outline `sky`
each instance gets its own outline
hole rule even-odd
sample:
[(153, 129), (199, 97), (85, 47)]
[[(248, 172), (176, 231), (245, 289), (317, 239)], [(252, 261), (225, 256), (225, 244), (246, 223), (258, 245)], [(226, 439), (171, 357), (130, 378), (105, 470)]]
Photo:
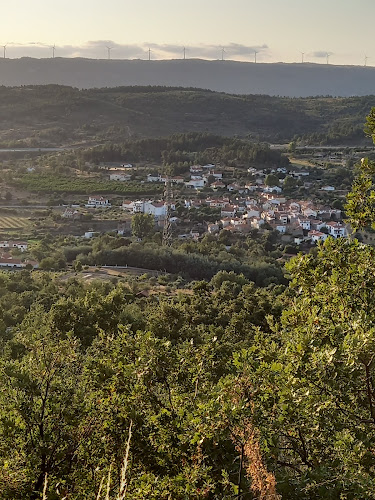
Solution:
[[(221, 59), (223, 55), (226, 60), (254, 61), (256, 52), (257, 62), (303, 62), (326, 63), (335, 64), (365, 65), (365, 59), (368, 66), (375, 66), (374, 22), (375, 14), (375, 0), (190, 0), (186, 2), (179, 0), (1, 0), (0, 30), (0, 45), (6, 45), (6, 57), (17, 58), (24, 56), (35, 57), (51, 57), (53, 53), (51, 46), (55, 45), (55, 57), (86, 57), (100, 59), (108, 58), (109, 46), (111, 59), (146, 59), (151, 48), (151, 59), (165, 59), (182, 58), (184, 46), (187, 58)], [(4, 49), (0, 46), (0, 58)]]

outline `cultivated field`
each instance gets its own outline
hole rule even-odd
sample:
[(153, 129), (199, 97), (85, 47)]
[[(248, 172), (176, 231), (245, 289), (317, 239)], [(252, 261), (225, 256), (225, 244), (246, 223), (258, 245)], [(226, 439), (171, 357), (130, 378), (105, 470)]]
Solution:
[(28, 227), (30, 227), (30, 220), (24, 217), (10, 216), (1, 216), (0, 214), (0, 229), (20, 229)]

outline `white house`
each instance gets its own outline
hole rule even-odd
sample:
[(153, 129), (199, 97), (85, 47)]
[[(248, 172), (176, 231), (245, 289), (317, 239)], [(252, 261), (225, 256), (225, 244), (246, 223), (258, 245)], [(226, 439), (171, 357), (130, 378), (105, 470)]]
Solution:
[(258, 229), (263, 225), (265, 224), (265, 220), (263, 218), (259, 217), (254, 217), (251, 222), (251, 226), (254, 228)]
[(309, 230), (308, 236), (313, 242), (324, 241), (328, 238), (328, 234), (315, 230), (311, 230), (310, 232)]
[(218, 180), (218, 181), (213, 182), (210, 186), (211, 188), (215, 190), (220, 189), (224, 189), (226, 187), (225, 184)]
[(282, 193), (282, 188), (278, 186), (267, 186), (262, 190), (266, 193)]
[(0, 267), (5, 268), (26, 268), (27, 265), (31, 265), (33, 269), (37, 269), (39, 266), (38, 262), (30, 260), (22, 261), (19, 259), (14, 259), (11, 257), (0, 257)]
[(229, 204), (224, 207), (222, 207), (221, 212), (221, 217), (234, 217), (236, 213), (236, 207), (233, 205), (232, 205)]
[(190, 166), (190, 169), (189, 169), (191, 173), (202, 173), (203, 169), (204, 168), (198, 165), (193, 165), (195, 166)]
[(191, 181), (185, 182), (185, 184), (186, 186), (192, 188), (196, 188), (196, 189), (204, 187), (206, 182), (203, 178), (198, 178), (194, 179), (189, 180)]
[(170, 179), (169, 179), (172, 184), (183, 184), (184, 182), (184, 177), (180, 176), (176, 176), (174, 177), (170, 177)]
[(129, 211), (133, 211), (134, 203), (133, 201), (129, 200), (124, 200), (122, 204), (122, 209), (125, 210)]
[(86, 207), (91, 208), (107, 207), (111, 207), (109, 200), (103, 197), (95, 196), (90, 196), (87, 203)]
[(347, 235), (347, 230), (345, 226), (341, 223), (332, 221), (325, 224), (329, 232), (329, 235), (335, 238), (339, 238), (346, 237)]
[(166, 215), (167, 211), (167, 206), (164, 202), (146, 201), (140, 200), (142, 201), (135, 201), (133, 204), (133, 210), (132, 208), (133, 213), (139, 213), (150, 214), (156, 217), (162, 217)]
[(299, 218), (298, 221), (301, 227), (305, 230), (311, 230), (311, 221), (309, 219), (305, 219)]
[(252, 208), (248, 208), (247, 210), (247, 214), (244, 216), (248, 218), (256, 217), (260, 217), (260, 210), (256, 207)]
[(224, 207), (228, 204), (229, 200), (230, 199), (207, 199), (206, 201), (207, 205), (208, 205), (213, 208), (220, 208)]
[(0, 248), (14, 249), (15, 248), (19, 249), (22, 252), (26, 251), (28, 248), (28, 243), (24, 241), (0, 241)]

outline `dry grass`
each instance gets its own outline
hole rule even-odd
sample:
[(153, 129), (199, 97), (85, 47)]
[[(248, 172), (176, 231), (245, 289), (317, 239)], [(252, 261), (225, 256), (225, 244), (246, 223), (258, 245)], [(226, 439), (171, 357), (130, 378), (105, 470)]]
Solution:
[[(121, 468), (121, 472), (120, 483), (118, 493), (116, 500), (125, 500), (128, 485), (127, 474), (129, 459), (130, 448), (132, 433), (132, 420), (129, 426), (128, 434), (128, 438), (123, 463)], [(112, 465), (111, 465), (108, 473), (106, 489), (106, 493), (105, 500), (110, 500), (111, 490), (111, 477)], [(101, 500), (101, 495), (104, 482), (104, 475), (101, 481), (96, 500)]]
[(48, 481), (48, 477), (47, 472), (45, 475), (43, 491), (43, 495), (42, 499), (45, 500), (47, 500), (47, 493)]

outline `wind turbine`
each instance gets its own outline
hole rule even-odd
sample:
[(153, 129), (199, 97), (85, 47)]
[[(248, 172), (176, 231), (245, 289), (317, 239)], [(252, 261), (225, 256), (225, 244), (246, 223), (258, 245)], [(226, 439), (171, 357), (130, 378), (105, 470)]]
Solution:
[(55, 58), (55, 52), (56, 48), (55, 44), (51, 47), (52, 51), (52, 58)]
[(326, 55), (326, 60), (327, 66), (329, 63), (329, 58), (331, 55), (331, 53), (327, 52)]
[(186, 47), (183, 47), (183, 60), (186, 60)]
[(221, 61), (224, 61), (224, 57), (226, 52), (224, 47), (222, 47), (221, 51), (222, 55), (221, 57)]
[(113, 47), (107, 46), (106, 46), (108, 53), (108, 60), (112, 59), (111, 58), (111, 51)]
[(304, 57), (305, 53), (300, 51), (301, 57), (301, 62), (303, 65), (304, 61)]
[(3, 57), (5, 60), (6, 56), (6, 49), (7, 45), (3, 45), (2, 48), (3, 46)]
[(257, 57), (258, 51), (256, 50), (254, 50), (254, 63), (257, 63)]
[(148, 50), (148, 60), (151, 61), (151, 52), (152, 52), (150, 47)]
[(367, 62), (369, 58), (369, 56), (365, 55), (364, 58), (364, 66), (366, 67), (367, 66)]

